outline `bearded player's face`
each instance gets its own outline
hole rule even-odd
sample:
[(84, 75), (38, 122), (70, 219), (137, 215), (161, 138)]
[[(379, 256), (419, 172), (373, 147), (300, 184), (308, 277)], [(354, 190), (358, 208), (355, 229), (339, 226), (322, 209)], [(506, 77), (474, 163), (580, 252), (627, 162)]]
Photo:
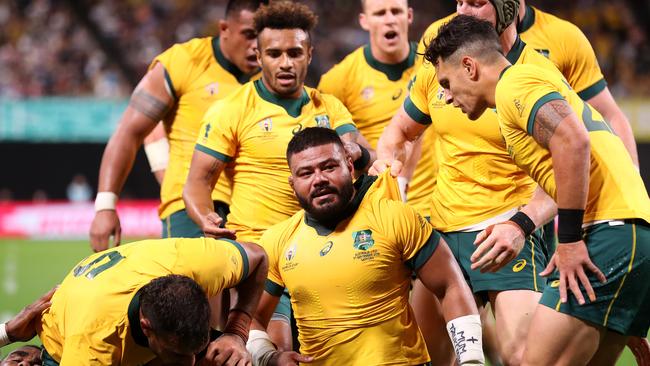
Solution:
[(494, 27), (496, 24), (496, 11), (492, 3), (488, 0), (457, 0), (457, 13), (460, 15), (466, 15), (471, 16), (490, 22)]
[(332, 144), (327, 144), (319, 146), (312, 147), (292, 155), (289, 162), (291, 172), (290, 183), (300, 204), (306, 212), (317, 220), (325, 222), (333, 220), (343, 212), (351, 200), (354, 193), (352, 178), (353, 164), (351, 159), (340, 145)]
[(312, 49), (309, 34), (301, 29), (275, 29), (265, 28), (258, 36), (257, 58), (262, 70), (264, 84), (274, 93), (285, 98), (298, 98), (301, 94), (308, 67), (312, 58)]

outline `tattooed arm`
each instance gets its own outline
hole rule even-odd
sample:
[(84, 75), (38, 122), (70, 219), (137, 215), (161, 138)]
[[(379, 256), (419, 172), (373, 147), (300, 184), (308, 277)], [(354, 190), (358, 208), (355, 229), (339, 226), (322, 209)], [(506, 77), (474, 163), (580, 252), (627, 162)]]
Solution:
[(536, 114), (533, 131), (533, 138), (542, 146), (550, 150), (552, 157), (557, 190), (557, 196), (556, 200), (559, 208), (568, 209), (584, 209), (587, 201), (589, 178), (590, 156), (590, 143), (588, 132), (571, 107), (565, 100), (552, 100), (541, 107)]
[[(129, 104), (122, 117), (116, 130), (107, 145), (102, 158), (99, 177), (98, 192), (111, 192), (117, 195), (121, 192), (124, 183), (132, 167), (137, 152), (146, 136), (166, 114), (174, 104), (173, 99), (166, 90), (164, 78), (164, 68), (159, 62), (145, 75), (133, 92)], [(114, 235), (114, 245), (120, 245), (120, 226), (119, 219), (114, 209), (104, 209), (97, 212), (90, 229), (90, 239), (92, 248), (96, 251), (105, 250), (108, 246), (109, 235)]]
[(194, 150), (189, 172), (183, 191), (183, 199), (185, 203), (187, 212), (190, 217), (203, 231), (206, 237), (226, 237), (234, 239), (234, 231), (224, 229), (220, 227), (223, 221), (219, 215), (215, 213), (211, 193), (218, 180), (219, 176), (225, 167), (226, 163), (208, 154), (198, 150)]

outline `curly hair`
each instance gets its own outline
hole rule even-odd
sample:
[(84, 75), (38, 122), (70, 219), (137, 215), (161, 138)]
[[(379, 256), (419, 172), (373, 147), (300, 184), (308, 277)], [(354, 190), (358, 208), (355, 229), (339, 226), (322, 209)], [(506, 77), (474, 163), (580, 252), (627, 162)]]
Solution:
[(276, 29), (301, 29), (309, 34), (317, 24), (318, 17), (314, 14), (308, 6), (299, 3), (288, 1), (274, 1), (269, 5), (263, 5), (255, 12), (254, 19), (254, 28), (259, 35), (265, 28)]
[(482, 20), (472, 16), (462, 15), (458, 15), (439, 29), (438, 34), (427, 46), (424, 55), (425, 60), (435, 65), (437, 65), (439, 59), (446, 60), (456, 53), (460, 49), (472, 49), (472, 54), (478, 56), (486, 56), (495, 55), (495, 51), (499, 54), (503, 54), (496, 31), (490, 22)]
[(165, 337), (170, 337), (176, 341), (181, 349), (197, 353), (208, 342), (210, 329), (210, 308), (206, 294), (199, 284), (190, 278), (182, 275), (166, 275), (152, 280), (140, 290), (140, 308), (144, 317), (149, 320), (153, 331)]

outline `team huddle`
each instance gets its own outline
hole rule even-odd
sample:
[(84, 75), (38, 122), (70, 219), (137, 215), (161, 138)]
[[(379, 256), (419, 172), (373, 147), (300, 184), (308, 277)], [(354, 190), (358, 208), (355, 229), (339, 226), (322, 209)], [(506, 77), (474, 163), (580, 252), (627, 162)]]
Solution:
[[(650, 201), (639, 173), (635, 142), (628, 121), (613, 100), (588, 41), (576, 26), (516, 0), (457, 0), (457, 13), (432, 23), (417, 46), (407, 40), (413, 13), (406, 0), (361, 0), (360, 26), (369, 33), (369, 44), (357, 49), (323, 75), (316, 89), (304, 84), (312, 53), (312, 33), (318, 18), (306, 5), (291, 1), (229, 0), (218, 37), (197, 38), (171, 47), (155, 58), (137, 87), (102, 159), (90, 241), (96, 253), (78, 263), (57, 288), (0, 327), (0, 346), (40, 336), (42, 351), (20, 348), (1, 363), (56, 365), (484, 365), (488, 356), (492, 365), (614, 365), (627, 344), (641, 364), (650, 361), (650, 348), (646, 340), (650, 323)], [(161, 188), (162, 238), (120, 245), (120, 220), (114, 206), (142, 143)]]

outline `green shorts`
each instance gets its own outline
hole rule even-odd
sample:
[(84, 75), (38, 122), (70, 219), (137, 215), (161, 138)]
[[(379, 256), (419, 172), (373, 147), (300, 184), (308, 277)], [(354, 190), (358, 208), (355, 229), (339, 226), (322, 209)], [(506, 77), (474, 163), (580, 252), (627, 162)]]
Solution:
[(640, 220), (631, 220), (622, 225), (612, 226), (608, 223), (593, 225), (585, 230), (584, 238), (591, 260), (606, 276), (608, 282), (601, 284), (591, 272), (586, 272), (597, 297), (595, 302), (590, 302), (581, 286), (587, 304), (580, 306), (569, 290), (568, 302), (562, 305), (559, 298), (559, 279), (557, 270), (549, 279), (549, 286), (545, 289), (540, 303), (561, 312), (594, 324), (625, 335), (646, 337), (650, 326), (650, 224)]
[(523, 248), (517, 257), (499, 271), (495, 273), (482, 273), (478, 270), (472, 270), (470, 258), (477, 246), (473, 244), (476, 237), (481, 231), (469, 232), (453, 232), (441, 234), (458, 262), (465, 278), (474, 293), (484, 296), (486, 291), (529, 290), (540, 292), (544, 290), (547, 280), (538, 274), (546, 267), (548, 260), (542, 240), (542, 230), (537, 230), (527, 239)]
[(43, 349), (41, 355), (42, 362), (42, 366), (59, 366), (59, 363), (51, 357), (51, 356), (43, 346)]
[[(200, 227), (190, 218), (185, 209), (173, 213), (162, 220), (162, 238), (176, 238), (180, 237), (189, 238), (194, 238), (203, 237), (204, 234)], [(229, 210), (229, 206), (223, 202), (219, 201), (214, 201), (215, 212), (224, 220), (221, 227), (224, 227)]]

